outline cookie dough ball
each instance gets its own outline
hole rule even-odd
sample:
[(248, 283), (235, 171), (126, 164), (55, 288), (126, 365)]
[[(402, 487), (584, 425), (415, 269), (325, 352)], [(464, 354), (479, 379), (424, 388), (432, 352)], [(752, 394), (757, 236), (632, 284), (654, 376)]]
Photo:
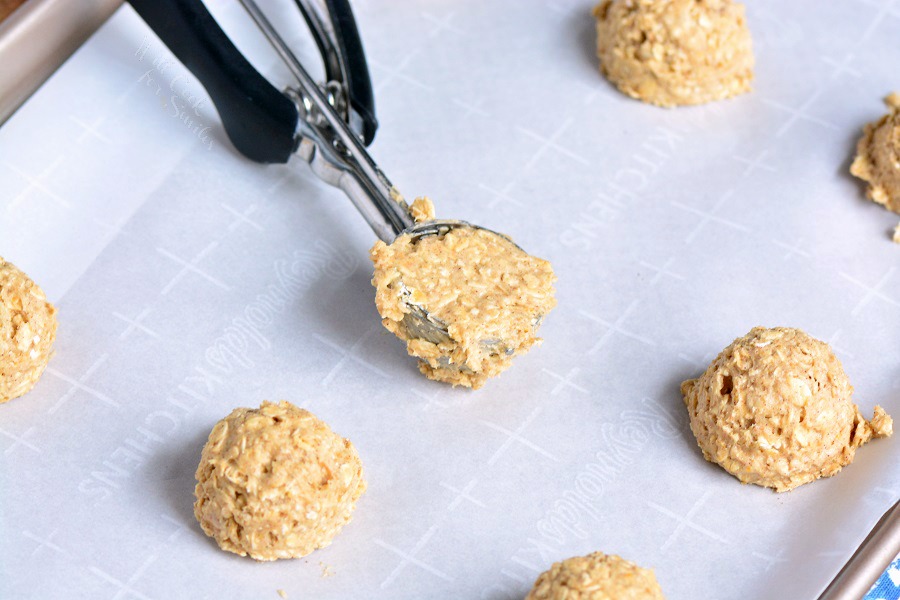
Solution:
[[(514, 356), (522, 354), (541, 340), (535, 334), (542, 319), (555, 305), (553, 285), (556, 279), (549, 262), (527, 254), (507, 237), (485, 230), (463, 225), (441, 235), (415, 236), (404, 234), (388, 245), (378, 240), (370, 253), (375, 268), (372, 283), (376, 289), (375, 302), (385, 327), (407, 343), (408, 354), (418, 357), (420, 371), (431, 379), (478, 389), (490, 377), (498, 375), (511, 365)], [(411, 316), (412, 306), (429, 314), (446, 333), (445, 339), (424, 339), (417, 323)], [(433, 215), (433, 207), (427, 213)]]
[[(868, 198), (894, 212), (900, 213), (900, 94), (893, 93), (885, 101), (891, 111), (874, 123), (867, 124), (864, 128), (864, 133), (857, 146), (857, 154), (850, 170), (853, 175), (869, 183), (866, 193)], [(895, 240), (900, 239), (900, 235), (895, 234)]]
[(238, 408), (215, 425), (204, 447), (196, 476), (194, 513), (205, 533), (216, 540), (221, 549), (262, 561), (301, 557), (329, 544), (344, 525), (349, 522), (356, 502), (366, 488), (360, 460), (351, 442), (338, 436), (323, 422), (307, 411), (282, 400), (279, 404), (263, 402), (259, 409)]
[(42, 374), (51, 356), (57, 327), (56, 308), (47, 300), (43, 291), (27, 275), (12, 264), (0, 257), (0, 404), (19, 397), (31, 390)]
[(720, 465), (741, 481), (786, 491), (819, 478), (833, 475), (853, 460), (856, 449), (873, 437), (886, 437), (892, 433), (892, 419), (877, 405), (873, 420), (866, 421), (851, 400), (852, 388), (841, 364), (828, 345), (797, 329), (756, 327), (724, 349), (700, 378), (683, 382), (681, 388), (690, 417), (691, 428), (706, 459)]
[(570, 558), (556, 564), (540, 575), (525, 600), (663, 600), (664, 597), (652, 570), (642, 568), (617, 556), (596, 552), (587, 556)]
[(597, 21), (597, 49), (601, 72), (626, 95), (663, 107), (699, 104), (723, 99), (747, 92), (751, 89), (754, 61), (751, 38), (744, 14), (744, 6), (731, 0), (604, 0), (593, 10)]

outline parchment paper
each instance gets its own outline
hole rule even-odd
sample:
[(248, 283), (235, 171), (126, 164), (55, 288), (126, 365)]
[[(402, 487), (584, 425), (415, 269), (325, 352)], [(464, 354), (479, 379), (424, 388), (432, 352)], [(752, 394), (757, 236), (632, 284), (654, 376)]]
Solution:
[[(868, 417), (876, 403), (900, 416), (897, 342), (900, 337), (900, 248), (888, 240), (897, 217), (863, 199), (863, 186), (846, 172), (863, 124), (884, 114), (881, 98), (900, 85), (900, 7), (891, 2), (750, 1), (747, 5), (758, 65), (754, 93), (710, 106), (665, 111), (623, 97), (596, 70), (590, 2), (441, 0), (354, 3), (373, 74), (381, 126), (372, 154), (406, 196), (431, 195), (441, 216), (466, 219), (509, 234), (528, 251), (551, 260), (557, 270), (559, 306), (541, 328), (546, 341), (477, 393), (424, 380), (399, 342), (382, 329), (374, 306), (367, 251), (375, 238), (341, 193), (317, 181), (304, 164), (261, 167), (233, 152), (202, 89), (126, 6), (0, 130), (0, 253), (32, 275), (59, 305), (60, 330), (51, 366), (33, 392), (0, 408), (0, 598), (276, 598), (279, 588), (291, 598), (522, 598), (539, 572), (556, 560), (600, 549), (654, 568), (668, 598), (814, 598), (900, 492), (898, 439), (874, 442), (841, 475), (783, 494), (743, 485), (703, 459), (687, 427), (678, 387), (732, 340), (756, 325), (800, 327), (833, 345), (855, 385), (855, 399)], [(370, 486), (351, 522), (329, 547), (301, 560), (262, 564), (221, 552), (192, 518), (193, 475), (202, 445), (213, 424), (236, 406), (254, 406), (264, 399), (287, 399), (308, 408), (357, 445)], [(219, 1), (213, 10), (261, 68), (281, 84), (288, 80), (234, 3)], [(269, 6), (307, 64), (315, 57), (313, 43), (288, 4)]]

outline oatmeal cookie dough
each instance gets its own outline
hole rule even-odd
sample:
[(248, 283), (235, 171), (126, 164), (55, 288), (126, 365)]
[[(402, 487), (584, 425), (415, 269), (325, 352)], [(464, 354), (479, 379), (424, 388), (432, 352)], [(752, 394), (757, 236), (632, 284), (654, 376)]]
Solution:
[(224, 550), (263, 561), (306, 556), (316, 549), (329, 545), (334, 537), (350, 520), (355, 504), (366, 488), (360, 460), (351, 442), (338, 436), (323, 422), (307, 411), (283, 401), (278, 403), (263, 402), (259, 409), (238, 408), (215, 425), (203, 449), (196, 476), (194, 513), (202, 528)]
[(540, 575), (525, 600), (663, 600), (664, 597), (652, 570), (642, 568), (617, 556), (596, 552), (587, 556), (570, 558), (556, 564)]
[(23, 395), (32, 389), (42, 374), (51, 356), (57, 327), (56, 309), (46, 298), (42, 289), (17, 267), (0, 257), (0, 404)]
[[(900, 213), (900, 93), (892, 93), (885, 100), (890, 112), (877, 121), (864, 126), (864, 133), (857, 146), (857, 155), (851, 166), (850, 171), (853, 175), (868, 182), (866, 193), (868, 198), (894, 212)], [(900, 242), (900, 225), (898, 225), (893, 238), (895, 242)]]
[(435, 219), (435, 209), (431, 200), (426, 197), (415, 198), (409, 210), (410, 214), (417, 223), (421, 223), (427, 221)]
[(856, 449), (874, 437), (886, 437), (892, 434), (892, 419), (877, 405), (872, 421), (865, 420), (851, 399), (852, 388), (841, 364), (828, 345), (797, 329), (756, 327), (724, 349), (700, 378), (686, 381), (680, 386), (690, 417), (691, 428), (706, 459), (720, 465), (742, 482), (773, 488), (780, 493), (820, 478), (832, 476), (853, 460)]
[[(404, 234), (389, 245), (378, 240), (370, 253), (375, 269), (372, 282), (376, 289), (376, 305), (385, 327), (406, 342), (409, 354), (418, 358), (420, 371), (431, 379), (478, 389), (489, 377), (497, 375), (510, 366), (514, 356), (521, 354), (540, 341), (535, 334), (541, 320), (555, 305), (553, 285), (555, 278), (549, 262), (529, 255), (504, 236), (468, 226), (454, 228), (442, 236), (433, 235), (417, 238)], [(417, 337), (407, 329), (403, 319), (410, 310), (410, 304), (417, 305), (446, 325), (450, 339), (436, 343)], [(410, 211), (433, 217), (433, 207), (417, 200)]]
[(648, 103), (664, 107), (699, 104), (724, 99), (750, 91), (754, 64), (751, 37), (744, 15), (744, 6), (732, 0), (604, 0), (593, 10), (597, 21), (597, 50), (601, 72), (625, 94)]

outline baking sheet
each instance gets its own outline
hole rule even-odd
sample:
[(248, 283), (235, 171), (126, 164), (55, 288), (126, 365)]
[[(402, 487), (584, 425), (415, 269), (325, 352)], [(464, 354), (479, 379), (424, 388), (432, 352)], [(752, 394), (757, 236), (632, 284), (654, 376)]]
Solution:
[[(748, 11), (758, 64), (754, 94), (706, 107), (663, 111), (618, 95), (596, 72), (589, 2), (424, 1), (355, 3), (375, 82), (381, 129), (371, 152), (405, 195), (430, 194), (441, 216), (462, 218), (511, 234), (524, 248), (553, 262), (559, 276), (558, 306), (541, 329), (546, 341), (477, 393), (423, 380), (399, 342), (381, 328), (373, 303), (367, 249), (375, 238), (340, 193), (316, 181), (303, 165), (262, 167), (240, 159), (223, 138), (206, 95), (126, 6), (0, 130), (0, 251), (38, 280), (61, 309), (56, 355), (41, 382), (28, 396), (0, 407), (0, 598), (276, 598), (279, 588), (291, 598), (522, 598), (537, 574), (556, 560), (601, 549), (654, 568), (668, 598), (814, 598), (900, 492), (897, 440), (872, 442), (841, 475), (782, 495), (743, 485), (702, 459), (688, 429), (677, 386), (734, 338), (758, 324), (796, 326), (832, 343), (855, 385), (855, 399), (869, 416), (875, 403), (900, 414), (897, 340), (900, 336), (900, 249), (887, 240), (896, 217), (862, 199), (862, 187), (846, 173), (862, 125), (884, 113), (879, 99), (898, 86), (900, 10), (893, 2), (750, 1)], [(209, 428), (232, 409), (282, 397), (309, 408), (358, 446), (370, 485), (352, 521), (329, 547), (301, 560), (262, 564), (220, 552), (192, 517), (193, 471)], [(274, 79), (283, 75), (231, 2), (212, 2), (214, 12)], [(314, 49), (297, 22), (292, 38), (308, 61)]]

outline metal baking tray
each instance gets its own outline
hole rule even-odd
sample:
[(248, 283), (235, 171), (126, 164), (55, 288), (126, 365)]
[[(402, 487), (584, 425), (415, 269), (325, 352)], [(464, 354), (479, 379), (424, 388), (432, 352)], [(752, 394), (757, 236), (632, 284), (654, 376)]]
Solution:
[[(880, 99), (898, 86), (897, 10), (888, 2), (755, 1), (747, 4), (758, 64), (754, 93), (716, 105), (666, 111), (628, 100), (606, 84), (595, 68), (590, 2), (414, 1), (354, 3), (374, 76), (381, 129), (372, 151), (406, 197), (429, 193), (442, 216), (466, 219), (509, 234), (528, 251), (552, 261), (559, 275), (559, 306), (541, 327), (545, 342), (478, 393), (455, 390), (422, 379), (398, 342), (381, 329), (369, 287), (371, 233), (343, 198), (297, 169), (251, 165), (230, 149), (203, 90), (125, 6), (0, 129), (0, 251), (35, 277), (61, 309), (57, 354), (36, 390), (0, 410), (1, 597), (21, 597), (229, 597), (352, 598), (522, 598), (538, 573), (559, 559), (600, 549), (655, 569), (668, 598), (816, 598), (898, 496), (897, 439), (873, 441), (842, 474), (782, 495), (743, 485), (703, 460), (686, 426), (677, 384), (698, 374), (717, 351), (755, 325), (796, 325), (833, 344), (855, 387), (855, 399), (868, 416), (876, 403), (899, 415), (896, 340), (900, 338), (898, 248), (888, 240), (897, 217), (862, 199), (862, 187), (846, 171), (862, 126), (884, 114)], [(222, 553), (199, 531), (191, 513), (193, 477), (201, 445), (213, 423), (235, 407), (281, 397), (306, 406), (359, 447), (370, 485), (352, 522), (329, 547), (303, 560), (261, 565)], [(229, 2), (209, 3), (251, 54), (266, 43), (241, 28), (241, 12)], [(304, 61), (318, 56), (299, 23), (294, 43)], [(286, 290), (293, 300), (285, 306), (272, 300)]]

